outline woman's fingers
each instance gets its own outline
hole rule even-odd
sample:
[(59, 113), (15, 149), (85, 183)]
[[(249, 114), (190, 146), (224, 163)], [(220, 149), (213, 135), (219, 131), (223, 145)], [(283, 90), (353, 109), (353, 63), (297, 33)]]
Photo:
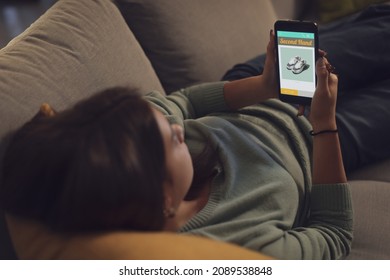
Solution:
[(327, 59), (323, 57), (321, 58), (319, 58), (316, 64), (317, 85), (317, 90), (327, 92), (329, 91), (328, 82), (329, 74), (326, 64), (327, 66)]

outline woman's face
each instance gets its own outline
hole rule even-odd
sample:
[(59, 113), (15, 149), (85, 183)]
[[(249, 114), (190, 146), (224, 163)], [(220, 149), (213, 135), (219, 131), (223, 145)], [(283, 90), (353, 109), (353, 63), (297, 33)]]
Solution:
[(154, 114), (161, 132), (164, 144), (166, 161), (166, 165), (168, 174), (167, 179), (164, 185), (165, 189), (164, 190), (166, 197), (168, 200), (166, 207), (172, 207), (176, 210), (181, 202), (182, 202), (191, 185), (193, 177), (193, 167), (191, 157), (189, 153), (188, 148), (184, 141), (184, 132), (182, 127), (176, 124), (169, 124), (164, 115), (155, 109), (153, 109)]

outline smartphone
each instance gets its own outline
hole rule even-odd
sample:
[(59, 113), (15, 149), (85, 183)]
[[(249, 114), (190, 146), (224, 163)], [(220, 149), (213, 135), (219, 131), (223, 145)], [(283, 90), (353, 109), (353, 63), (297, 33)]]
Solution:
[(282, 101), (294, 104), (309, 105), (314, 95), (316, 84), (315, 64), (318, 57), (318, 28), (315, 22), (288, 20), (280, 20), (275, 22), (274, 28), (275, 32), (275, 42), (277, 57), (277, 67), (279, 86), (279, 97)]

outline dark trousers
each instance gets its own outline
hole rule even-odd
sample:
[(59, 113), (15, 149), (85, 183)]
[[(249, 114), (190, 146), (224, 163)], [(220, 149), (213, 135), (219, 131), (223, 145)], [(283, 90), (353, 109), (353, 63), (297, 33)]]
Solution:
[[(390, 5), (374, 5), (362, 12), (347, 18), (319, 28), (319, 38), (320, 48), (328, 52), (327, 57), (332, 65), (336, 67), (336, 72), (339, 76), (339, 90), (336, 114), (340, 140), (344, 161), (345, 168), (348, 173), (362, 166), (390, 157), (390, 13)], [(223, 80), (235, 80), (261, 74), (265, 60), (265, 55), (261, 55), (249, 61), (236, 65), (224, 75)]]

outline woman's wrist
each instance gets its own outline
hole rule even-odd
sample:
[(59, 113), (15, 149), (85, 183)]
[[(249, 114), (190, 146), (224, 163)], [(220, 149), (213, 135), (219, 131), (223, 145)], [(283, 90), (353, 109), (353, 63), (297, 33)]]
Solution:
[(319, 121), (311, 121), (312, 127), (313, 132), (317, 133), (317, 132), (330, 130), (329, 131), (337, 130), (337, 124), (335, 118), (330, 118), (329, 120)]
[(278, 98), (278, 87), (276, 83), (273, 83), (275, 82), (271, 80), (267, 80), (267, 79), (264, 75), (260, 75), (262, 76), (259, 76), (260, 83), (259, 92), (260, 92), (259, 96), (261, 99), (261, 101), (265, 101), (265, 100), (274, 98)]

